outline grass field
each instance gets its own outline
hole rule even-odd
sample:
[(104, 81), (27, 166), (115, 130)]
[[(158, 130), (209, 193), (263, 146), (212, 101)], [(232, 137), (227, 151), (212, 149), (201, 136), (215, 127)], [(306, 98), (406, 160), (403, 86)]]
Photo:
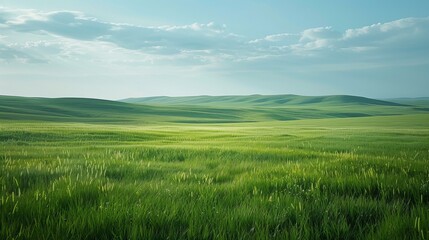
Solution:
[[(59, 101), (40, 99), (32, 104), (20, 98), (3, 97), (0, 106), (0, 239), (429, 239), (429, 115), (424, 110), (406, 106), (376, 102), (347, 105), (318, 102), (301, 108), (297, 105), (287, 107), (244, 107), (242, 111), (213, 106), (171, 107), (91, 100), (95, 107), (84, 102), (79, 105), (69, 99)], [(297, 120), (281, 121), (265, 112), (287, 117), (295, 110)], [(331, 114), (358, 112), (365, 118)], [(318, 113), (311, 113), (311, 109), (317, 107)]]

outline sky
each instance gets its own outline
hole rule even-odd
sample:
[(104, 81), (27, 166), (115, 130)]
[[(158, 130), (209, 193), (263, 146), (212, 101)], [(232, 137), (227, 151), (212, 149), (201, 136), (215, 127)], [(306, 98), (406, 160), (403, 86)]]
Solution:
[(88, 0), (0, 0), (0, 95), (36, 96), (41, 97), (85, 97), (111, 99), (154, 96), (227, 95), (267, 94), (280, 94), (321, 95), (344, 94), (380, 98), (411, 97), (429, 97), (429, 0), (404, 1), (400, 0), (385, 1), (363, 0), (359, 1), (329, 0), (288, 1), (270, 0), (212, 0), (150, 1), (128, 0), (118, 1)]

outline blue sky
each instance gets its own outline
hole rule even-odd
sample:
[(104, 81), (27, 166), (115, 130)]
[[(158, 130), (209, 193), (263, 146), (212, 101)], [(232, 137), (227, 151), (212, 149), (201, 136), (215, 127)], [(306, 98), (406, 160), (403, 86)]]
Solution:
[(178, 96), (189, 95), (275, 94), (327, 95), (332, 94), (348, 94), (379, 98), (429, 96), (429, 1), (300, 1), (185, 0), (181, 1), (135, 1), (31, 0), (1, 0), (0, 5), (0, 94), (9, 95), (60, 97), (64, 96), (91, 97), (113, 99), (132, 97), (164, 95)]

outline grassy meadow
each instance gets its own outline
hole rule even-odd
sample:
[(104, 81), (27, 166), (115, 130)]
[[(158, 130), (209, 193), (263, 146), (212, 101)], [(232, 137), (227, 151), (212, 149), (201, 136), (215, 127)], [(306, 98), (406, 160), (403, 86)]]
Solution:
[[(0, 105), (0, 239), (429, 239), (429, 115), (422, 109), (380, 102), (348, 105), (336, 105), (331, 102), (302, 106), (261, 106), (249, 105), (233, 108), (197, 105), (190, 107), (159, 105), (143, 105), (106, 101), (103, 109), (96, 100), (91, 104), (76, 105), (52, 100), (3, 97)], [(358, 118), (350, 113), (361, 113)]]

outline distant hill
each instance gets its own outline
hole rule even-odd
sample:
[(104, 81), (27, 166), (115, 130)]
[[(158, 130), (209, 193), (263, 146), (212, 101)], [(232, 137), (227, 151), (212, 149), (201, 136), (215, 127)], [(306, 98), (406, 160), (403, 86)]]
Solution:
[(288, 95), (251, 95), (247, 96), (204, 96), (182, 97), (156, 97), (132, 98), (121, 100), (123, 102), (145, 104), (170, 105), (211, 105), (222, 106), (226, 105), (231, 106), (270, 106), (272, 107), (298, 105), (370, 105), (393, 106), (401, 106), (402, 104), (398, 103), (355, 96), (345, 95), (321, 96), (310, 96)]
[(422, 107), (429, 107), (429, 97), (420, 97), (418, 98), (398, 98), (386, 99), (386, 101), (394, 102), (397, 103), (401, 104), (412, 105)]
[(108, 121), (114, 119), (117, 113), (129, 113), (136, 112), (136, 107), (130, 104), (119, 102), (95, 99), (79, 98), (32, 98), (8, 96), (0, 96), (0, 116), (4, 119), (10, 119), (53, 120), (87, 119), (91, 120), (102, 117)]
[(0, 119), (19, 120), (32, 120), (55, 121), (78, 122), (108, 122), (112, 123), (135, 122), (153, 122), (162, 121), (166, 122), (185, 121), (189, 121), (195, 119), (205, 120), (232, 121), (240, 118), (234, 116), (232, 111), (225, 110), (197, 108), (189, 109), (182, 109), (174, 107), (141, 105), (107, 100), (83, 98), (36, 98), (5, 96), (0, 96)]
[(310, 97), (291, 95), (276, 95), (272, 96), (252, 95), (250, 96), (226, 96), (212, 97), (208, 96), (188, 97), (159, 97), (132, 99), (127, 99), (122, 102), (97, 99), (81, 98), (36, 98), (5, 96), (0, 96), (0, 120), (27, 121), (43, 121), (97, 123), (134, 123), (144, 124), (149, 123), (226, 123), (272, 121), (283, 121), (303, 119), (344, 118), (387, 115), (395, 115), (428, 113), (429, 109), (421, 107), (410, 106), (391, 102), (353, 96), (332, 96)]

